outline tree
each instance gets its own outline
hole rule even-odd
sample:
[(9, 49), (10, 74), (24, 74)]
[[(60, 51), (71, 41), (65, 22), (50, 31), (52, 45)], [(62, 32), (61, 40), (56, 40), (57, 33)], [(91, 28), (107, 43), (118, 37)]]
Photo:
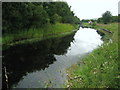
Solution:
[(102, 16), (104, 24), (106, 24), (110, 22), (111, 22), (112, 16), (111, 12), (110, 11), (106, 11)]
[(44, 9), (42, 5), (37, 5), (33, 4), (32, 12), (33, 16), (32, 14), (31, 19), (29, 22), (32, 21), (30, 26), (37, 28), (43, 26), (43, 25), (48, 23), (49, 21), (48, 15), (46, 11)]
[(54, 24), (57, 22), (61, 22), (62, 17), (60, 15), (56, 14), (55, 14), (51, 17), (51, 21), (50, 22)]
[(73, 10), (72, 12), (69, 6), (66, 2), (23, 2), (25, 3), (21, 2), (5, 2), (3, 3), (2, 4), (2, 26), (3, 24), (2, 28), (3, 36), (6, 33), (16, 33), (22, 30), (27, 30), (31, 28), (39, 28), (43, 27), (47, 24), (52, 23), (50, 24), (55, 24), (57, 22), (63, 23), (78, 24), (80, 20), (79, 19), (79, 18), (75, 16)]
[(112, 22), (118, 22), (118, 16), (112, 16)]

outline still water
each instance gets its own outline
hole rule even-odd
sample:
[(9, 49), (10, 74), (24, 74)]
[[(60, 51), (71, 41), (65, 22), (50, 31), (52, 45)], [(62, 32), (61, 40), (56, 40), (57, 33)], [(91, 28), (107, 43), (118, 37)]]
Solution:
[[(101, 41), (101, 36), (98, 34), (96, 30), (88, 28), (80, 28), (78, 31), (60, 38), (61, 37), (55, 38), (51, 38), (44, 40), (32, 43), (31, 44), (17, 45), (8, 49), (8, 50), (3, 51), (3, 56), (4, 56), (3, 60), (3, 64), (6, 68), (7, 70), (8, 80), (8, 84), (10, 88), (42, 88), (49, 87), (58, 88), (63, 87), (67, 77), (66, 74), (66, 68), (70, 67), (72, 65), (77, 63), (82, 57), (91, 52), (103, 43), (102, 39)], [(4, 78), (3, 76), (3, 83), (5, 86)]]

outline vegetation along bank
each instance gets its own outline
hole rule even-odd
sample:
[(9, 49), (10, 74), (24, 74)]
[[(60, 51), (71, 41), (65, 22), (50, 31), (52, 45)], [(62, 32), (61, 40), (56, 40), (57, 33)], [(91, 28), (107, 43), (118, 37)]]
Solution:
[(77, 88), (118, 88), (119, 86), (119, 79), (120, 79), (118, 67), (119, 67), (118, 56), (118, 23), (113, 23), (105, 24), (99, 23), (94, 26), (94, 28), (99, 29), (99, 28), (103, 28), (111, 31), (112, 33), (111, 35), (107, 35), (107, 33), (106, 32), (105, 38), (107, 39), (104, 39), (109, 41), (105, 41), (103, 45), (98, 48), (81, 60), (76, 65), (72, 65), (71, 67), (67, 69), (68, 80), (66, 82), (66, 87)]
[(6, 45), (13, 45), (17, 42), (19, 41), (20, 42), (24, 40), (28, 40), (37, 38), (41, 39), (49, 37), (50, 35), (66, 33), (67, 32), (71, 32), (76, 29), (77, 25), (78, 24), (80, 20), (74, 15), (73, 11), (70, 10), (70, 8), (66, 2), (23, 2), (14, 2), (16, 3), (8, 2), (4, 2), (2, 5), (2, 25), (2, 34), (3, 32), (2, 42), (3, 46)]

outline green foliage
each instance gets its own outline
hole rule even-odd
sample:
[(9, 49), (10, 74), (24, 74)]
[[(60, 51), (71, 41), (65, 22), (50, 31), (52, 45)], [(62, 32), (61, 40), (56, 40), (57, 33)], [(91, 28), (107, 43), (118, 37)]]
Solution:
[(82, 18), (81, 22), (87, 22), (85, 23), (89, 22), (88, 18), (87, 20), (83, 19)]
[(16, 3), (10, 2), (5, 2), (1, 5), (3, 5), (2, 7), (3, 23), (3, 34), (6, 33), (13, 33), (19, 31), (23, 29), (27, 29), (33, 27), (40, 27), (42, 25), (47, 23), (48, 17), (46, 11), (45, 12), (42, 5), (36, 5), (36, 3), (30, 3), (14, 2)]
[(56, 24), (54, 23), (61, 22), (62, 17), (57, 14), (54, 14), (51, 18), (51, 23)]
[(19, 32), (12, 34), (5, 34), (2, 39), (2, 42), (3, 46), (6, 45), (10, 45), (16, 43), (20, 41), (23, 42), (21, 41), (26, 41), (32, 39), (39, 39), (37, 38), (42, 39), (53, 36), (56, 34), (62, 35), (64, 32), (64, 34), (71, 33), (73, 29), (74, 31), (75, 27), (69, 24), (63, 24), (57, 23), (52, 25), (50, 24), (49, 24), (44, 27), (35, 29), (36, 28), (32, 28), (28, 30), (19, 31)]
[[(110, 21), (113, 22), (120, 22), (120, 16), (112, 16)], [(98, 18), (97, 22), (100, 23), (104, 23), (103, 20), (103, 18)]]
[(77, 65), (73, 65), (72, 67), (68, 69), (68, 82), (66, 86), (68, 86), (72, 88), (119, 88), (119, 79), (120, 79), (119, 75), (119, 71), (118, 69), (119, 67), (118, 62), (119, 64), (118, 57), (118, 27), (118, 23), (112, 23), (110, 24), (105, 25), (103, 24), (99, 24), (95, 27), (99, 28), (103, 28), (108, 29), (113, 32), (113, 36), (108, 38), (111, 38), (113, 42), (109, 43), (108, 42), (104, 43), (104, 45), (95, 50), (87, 56), (81, 60), (80, 61)]
[(96, 22), (94, 22), (93, 21), (92, 26), (96, 26)]
[[(49, 18), (46, 11), (44, 10), (42, 5), (35, 5), (33, 4), (33, 6), (32, 6), (32, 16), (29, 19), (31, 20), (29, 21), (30, 23), (29, 23), (30, 29), (31, 27), (33, 28), (34, 27), (34, 28), (38, 28), (44, 25), (44, 24), (47, 24), (49, 22)], [(30, 22), (31, 21), (31, 22)]]
[[(63, 22), (67, 23), (74, 24), (78, 23), (79, 20), (70, 9), (70, 8), (66, 2), (6, 2), (2, 3), (2, 13), (3, 21), (2, 19), (3, 27), (3, 34), (10, 33), (15, 33), (20, 31), (25, 30), (32, 28), (39, 28), (43, 27), (47, 24), (50, 23), (55, 24), (57, 22)], [(70, 18), (67, 18), (68, 17)]]
[(102, 23), (103, 22), (103, 18), (98, 18), (97, 23)]
[(110, 22), (111, 22), (112, 16), (111, 12), (110, 11), (106, 11), (102, 16), (104, 24), (106, 24)]
[(112, 16), (112, 22), (118, 22), (118, 16)]

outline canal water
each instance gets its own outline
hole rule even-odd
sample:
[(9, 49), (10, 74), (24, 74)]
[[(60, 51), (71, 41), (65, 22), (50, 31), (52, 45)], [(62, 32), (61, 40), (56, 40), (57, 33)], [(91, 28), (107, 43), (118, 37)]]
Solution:
[[(99, 47), (103, 42), (101, 39), (102, 37), (98, 34), (96, 30), (89, 28), (82, 28), (80, 27), (78, 31), (72, 33), (72, 34), (64, 36), (64, 37), (51, 38), (36, 42), (35, 42), (28, 44), (17, 45), (9, 48), (9, 49), (3, 51), (3, 66), (6, 67), (7, 77), (8, 75), (8, 81), (7, 83), (10, 88), (43, 88), (48, 87), (57, 88), (61, 88), (63, 87), (67, 77), (66, 74), (66, 68), (67, 68), (81, 60), (82, 57), (91, 52), (95, 49)], [(3, 86), (7, 86), (6, 85), (4, 74), (6, 73), (3, 73)]]

